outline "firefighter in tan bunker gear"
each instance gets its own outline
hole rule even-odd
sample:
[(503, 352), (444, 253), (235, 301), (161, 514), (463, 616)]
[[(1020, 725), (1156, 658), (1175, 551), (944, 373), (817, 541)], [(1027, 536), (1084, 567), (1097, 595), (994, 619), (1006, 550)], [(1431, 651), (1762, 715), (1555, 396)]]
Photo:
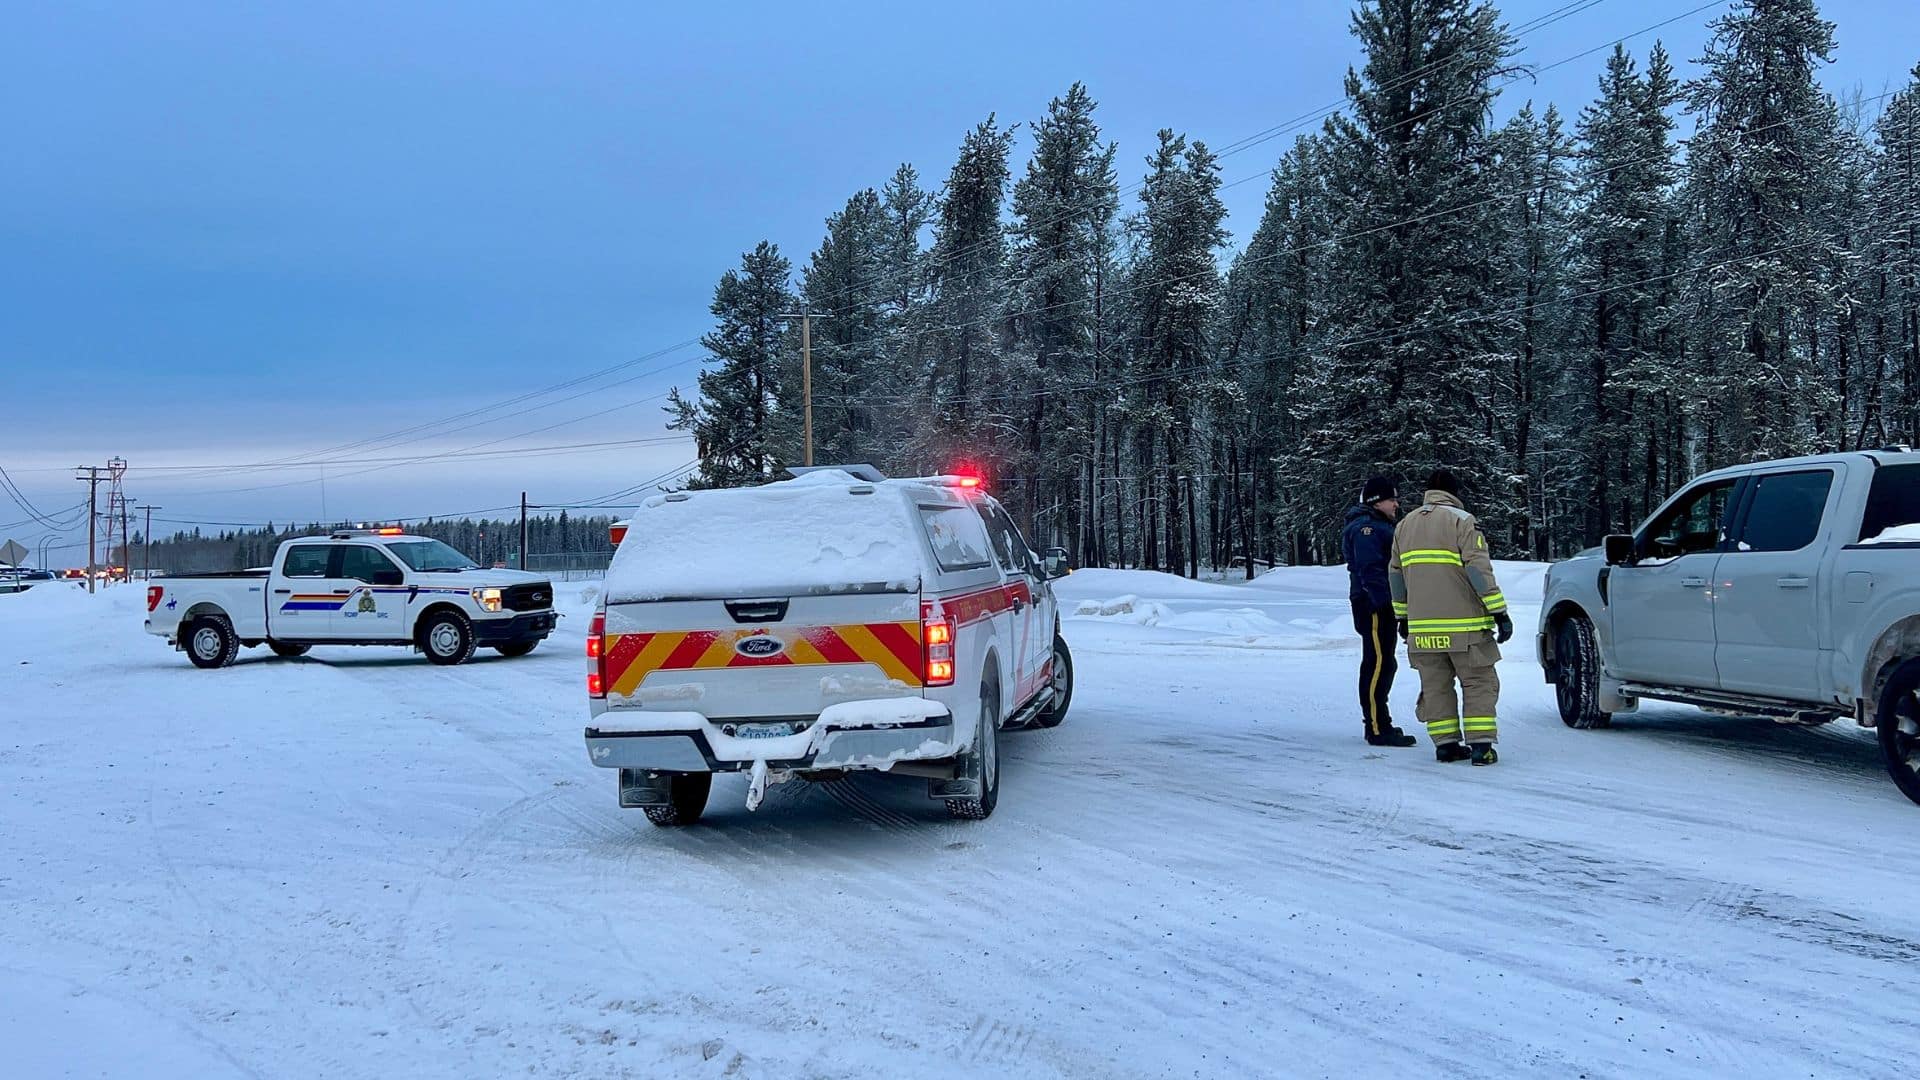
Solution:
[(1422, 506), (1406, 517), (1396, 532), (1389, 567), (1389, 586), (1401, 637), (1407, 642), (1409, 659), (1422, 681), (1416, 710), (1435, 745), (1437, 759), (1446, 763), (1470, 758), (1475, 766), (1496, 763), (1499, 644), (1509, 640), (1513, 630), (1506, 603), (1495, 579), (1483, 534), (1460, 500), (1458, 483), (1452, 473), (1442, 468), (1429, 476)]

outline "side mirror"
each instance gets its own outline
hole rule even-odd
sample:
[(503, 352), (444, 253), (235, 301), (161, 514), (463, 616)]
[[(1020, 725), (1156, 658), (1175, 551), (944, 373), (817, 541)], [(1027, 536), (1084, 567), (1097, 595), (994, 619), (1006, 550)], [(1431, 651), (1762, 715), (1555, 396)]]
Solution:
[(1069, 564), (1069, 555), (1066, 549), (1062, 547), (1049, 547), (1045, 552), (1043, 561), (1047, 579), (1056, 579), (1064, 576), (1071, 572), (1071, 568)]
[(378, 586), (396, 586), (404, 584), (405, 580), (404, 573), (397, 569), (388, 568), (373, 571), (371, 584)]
[(1635, 560), (1635, 541), (1633, 535), (1613, 534), (1605, 537), (1603, 543), (1605, 562), (1610, 566), (1631, 566)]

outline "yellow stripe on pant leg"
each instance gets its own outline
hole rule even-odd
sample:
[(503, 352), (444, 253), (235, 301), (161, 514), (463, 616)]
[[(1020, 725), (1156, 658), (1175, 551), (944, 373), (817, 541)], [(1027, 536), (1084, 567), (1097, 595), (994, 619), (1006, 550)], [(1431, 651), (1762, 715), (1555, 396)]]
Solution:
[(1377, 713), (1378, 687), (1384, 664), (1379, 632), (1381, 620), (1380, 613), (1376, 610), (1370, 614), (1370, 631), (1373, 644), (1373, 672), (1366, 705), (1368, 714), (1369, 731), (1376, 736), (1380, 735)]

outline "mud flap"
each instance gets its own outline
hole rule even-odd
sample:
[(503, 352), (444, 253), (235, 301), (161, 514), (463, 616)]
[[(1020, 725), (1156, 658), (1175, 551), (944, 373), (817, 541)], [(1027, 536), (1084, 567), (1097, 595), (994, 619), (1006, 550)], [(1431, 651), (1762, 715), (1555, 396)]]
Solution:
[(984, 791), (982, 780), (978, 775), (967, 775), (949, 779), (930, 779), (928, 785), (928, 798), (938, 800), (973, 798), (980, 798)]
[(650, 773), (644, 770), (622, 768), (619, 772), (619, 807), (624, 808), (635, 808), (662, 807), (671, 805), (670, 788), (670, 774)]

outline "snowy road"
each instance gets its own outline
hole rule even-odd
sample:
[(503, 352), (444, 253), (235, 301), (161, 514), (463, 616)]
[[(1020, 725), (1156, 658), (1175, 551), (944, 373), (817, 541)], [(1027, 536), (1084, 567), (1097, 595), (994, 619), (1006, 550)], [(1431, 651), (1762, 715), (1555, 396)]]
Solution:
[[(1501, 766), (1436, 766), (1429, 750), (1374, 751), (1360, 743), (1351, 688), (1355, 658), (1339, 571), (1286, 570), (1241, 587), (1091, 570), (1063, 582), (1067, 603), (1145, 597), (1066, 624), (1080, 680), (1072, 716), (1056, 731), (1008, 735), (1001, 806), (989, 823), (950, 823), (915, 780), (780, 786), (750, 815), (738, 776), (718, 781), (709, 825), (669, 832), (615, 807), (613, 779), (582, 752), (582, 617), (529, 658), (438, 670), (401, 651), (324, 649), (299, 662), (251, 651), (237, 668), (203, 673), (140, 632), (137, 591), (0, 596), (0, 1034), (11, 1076), (1062, 1076), (1487, 1075), (1910, 1076), (1919, 1058), (1920, 815), (1883, 776), (1870, 738), (1839, 726), (1807, 731), (1657, 707), (1598, 733), (1563, 729), (1522, 640), (1508, 647)], [(1505, 567), (1508, 596), (1538, 596), (1538, 571)], [(1395, 709), (1410, 724), (1413, 681), (1403, 675)]]

